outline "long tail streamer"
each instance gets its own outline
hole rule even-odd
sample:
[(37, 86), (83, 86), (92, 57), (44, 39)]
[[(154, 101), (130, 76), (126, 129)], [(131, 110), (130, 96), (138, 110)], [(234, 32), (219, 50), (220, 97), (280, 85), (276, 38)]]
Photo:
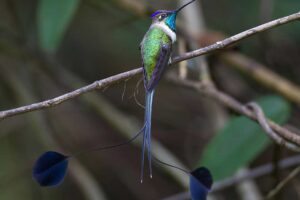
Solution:
[(141, 166), (141, 176), (140, 178), (142, 183), (143, 181), (144, 168), (145, 154), (145, 150), (147, 150), (148, 163), (149, 165), (150, 178), (152, 178), (152, 164), (151, 143), (151, 126), (152, 110), (153, 98), (154, 94), (154, 90), (150, 90), (152, 91), (147, 91), (146, 96), (145, 114), (144, 123), (143, 145), (142, 147)]

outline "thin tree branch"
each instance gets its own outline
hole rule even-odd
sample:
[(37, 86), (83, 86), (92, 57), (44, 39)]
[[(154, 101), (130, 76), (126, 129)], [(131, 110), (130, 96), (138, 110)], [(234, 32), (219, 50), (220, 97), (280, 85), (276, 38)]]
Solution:
[[(235, 185), (237, 193), (239, 194), (239, 198), (237, 199), (246, 200), (261, 200), (263, 199), (263, 195), (261, 193), (260, 188), (256, 185), (255, 180), (251, 179), (247, 179), (247, 180), (242, 181)], [(241, 176), (245, 174), (248, 174), (250, 170), (246, 167), (242, 167), (244, 168), (239, 169), (237, 173), (238, 176)]]
[[(236, 100), (232, 97), (220, 91), (213, 87), (208, 87), (204, 84), (197, 82), (188, 80), (184, 80), (180, 79), (175, 76), (172, 75), (168, 77), (170, 81), (171, 81), (179, 85), (180, 85), (194, 89), (200, 93), (211, 98), (215, 99), (224, 105), (228, 107), (238, 113), (246, 116), (253, 120), (258, 122), (258, 118), (254, 112), (252, 110), (248, 109), (242, 104)], [(268, 119), (268, 123), (272, 130), (279, 134), (281, 137), (288, 141), (298, 145), (299, 147), (300, 145), (300, 136), (295, 133), (294, 133), (287, 129), (282, 127), (274, 122)]]
[[(70, 169), (71, 174), (79, 187), (78, 187), (84, 195), (86, 199), (91, 200), (105, 200), (107, 199), (102, 189), (95, 179), (83, 165), (75, 158), (72, 165)], [(30, 122), (32, 127), (32, 131), (36, 132), (36, 136), (43, 146), (48, 147), (54, 147), (57, 149), (63, 149), (59, 145), (55, 140), (48, 125), (45, 120), (45, 116), (41, 113), (35, 113), (28, 119)], [(8, 70), (1, 69), (2, 73), (1, 78), (6, 80), (11, 86), (14, 92), (18, 97), (18, 101), (27, 102), (36, 99), (35, 95), (30, 92), (24, 85), (19, 82), (13, 80), (18, 80), (18, 76)], [(42, 130), (45, 134), (38, 134)]]
[[(32, 111), (43, 109), (57, 105), (86, 93), (97, 89), (101, 89), (119, 81), (130, 78), (139, 73), (143, 70), (140, 68), (132, 70), (115, 75), (102, 80), (96, 81), (94, 83), (57, 97), (55, 98), (25, 106), (8, 110), (2, 111), (0, 113), (0, 120), (9, 117)], [(196, 57), (214, 52), (225, 48), (236, 43), (237, 42), (256, 34), (275, 27), (300, 19), (300, 11), (291, 15), (277, 19), (250, 29), (218, 42), (209, 46), (192, 51), (180, 56), (174, 58), (172, 63), (169, 65), (173, 65), (182, 61)], [(300, 137), (297, 143), (300, 144)]]
[[(242, 181), (248, 179), (254, 179), (268, 174), (272, 172), (274, 168), (274, 165), (270, 163), (255, 168), (250, 170), (248, 173), (241, 175), (236, 175), (232, 177), (216, 183), (215, 185), (214, 183), (213, 190), (214, 192), (219, 191), (227, 187), (229, 187)], [(279, 161), (278, 166), (281, 169), (285, 169), (300, 164), (300, 156), (298, 155), (283, 159)]]
[(25, 106), (20, 107), (0, 112), (0, 120), (9, 117), (24, 113), (42, 109), (55, 106), (60, 104), (66, 101), (74, 98), (94, 90), (98, 89), (102, 89), (110, 85), (129, 78), (139, 73), (141, 73), (142, 69), (138, 68), (139, 69), (136, 69), (121, 73), (117, 75), (106, 78), (95, 82), (91, 84), (75, 90), (57, 97), (37, 103), (32, 104)]
[[(271, 173), (273, 171), (274, 167), (273, 163), (268, 163), (255, 168), (246, 173), (241, 175), (237, 174), (231, 177), (224, 180), (219, 181), (213, 184), (212, 192), (218, 192), (229, 187), (237, 184), (245, 180), (258, 178)], [(300, 156), (296, 155), (288, 158), (282, 159), (278, 164), (279, 169), (284, 169), (292, 167), (300, 164)], [(178, 200), (189, 199), (189, 192), (185, 192), (177, 194), (163, 199), (164, 200)]]
[(270, 191), (265, 199), (268, 200), (272, 199), (284, 186), (286, 186), (289, 181), (297, 176), (300, 172), (300, 166), (299, 166), (293, 170), (286, 178), (277, 185), (274, 189)]
[[(178, 74), (179, 72), (179, 77), (182, 79), (186, 79), (188, 74), (188, 62), (186, 61), (182, 61), (184, 62), (179, 63), (179, 69)], [(182, 53), (186, 52), (186, 42), (183, 38), (179, 37), (181, 38), (178, 38), (178, 49), (179, 53), (184, 54)]]
[(258, 82), (282, 95), (291, 101), (297, 103), (299, 106), (300, 102), (300, 88), (299, 86), (277, 74), (258, 62), (239, 53), (232, 52), (228, 52), (221, 55), (220, 54), (220, 58), (226, 63), (240, 71), (246, 74)]
[[(129, 117), (116, 108), (115, 106), (100, 95), (92, 94), (88, 94), (81, 99), (85, 104), (90, 106), (99, 115), (108, 122), (108, 124), (120, 133), (127, 138), (132, 138), (132, 134), (138, 132), (142, 124), (137, 123), (132, 117)], [(186, 169), (187, 167), (173, 154), (159, 142), (153, 138), (152, 142), (153, 150), (152, 154), (158, 158), (165, 161), (169, 163), (173, 163), (177, 166), (181, 168)], [(70, 88), (76, 88), (76, 86), (85, 84), (80, 79), (70, 72), (63, 69), (65, 68), (60, 68), (59, 71), (60, 72), (54, 80), (60, 81), (61, 80), (63, 84)], [(174, 178), (182, 187), (187, 188), (188, 186), (188, 178), (178, 170), (164, 166), (161, 169), (166, 172)], [(132, 143), (140, 147), (141, 144), (139, 140)]]
[[(280, 94), (289, 100), (295, 103), (300, 105), (300, 87), (296, 84), (287, 79), (279, 74), (275, 72), (270, 70), (269, 67), (243, 54), (233, 51), (227, 51), (223, 52), (217, 56), (223, 62), (227, 64), (228, 66), (238, 70), (256, 81), (266, 87)], [(189, 33), (185, 33), (186, 37), (191, 38), (191, 39), (200, 43), (202, 47), (212, 44), (218, 41), (218, 40), (222, 40), (226, 38), (223, 34), (216, 32), (208, 32), (202, 36), (193, 36)]]
[(236, 43), (239, 41), (249, 37), (253, 35), (264, 31), (284, 24), (300, 19), (300, 12), (298, 12), (291, 15), (277, 19), (267, 23), (258, 26), (245, 31), (218, 42), (215, 43), (206, 47), (195, 50), (187, 53), (181, 56), (177, 57), (173, 60), (172, 64), (175, 64), (181, 61), (193, 58), (202, 55), (214, 52), (215, 51), (223, 49)]
[[(190, 22), (188, 23), (182, 23), (180, 24), (180, 28), (184, 30), (190, 34), (191, 35), (203, 35), (203, 34), (206, 30), (205, 24), (205, 20), (202, 11), (202, 7), (199, 1), (196, 1), (193, 6), (188, 7), (182, 11), (182, 15), (183, 17), (185, 22)], [(205, 56), (203, 56), (194, 60), (197, 73), (200, 73), (196, 76), (198, 76), (199, 80), (206, 82), (208, 84), (210, 84), (215, 85), (213, 84), (211, 76), (210, 71), (207, 60)], [(195, 49), (201, 48), (199, 44), (193, 40), (187, 40), (187, 42), (190, 48)], [(181, 7), (183, 5), (187, 2), (184, 0), (179, 0), (179, 3)]]
[(274, 132), (270, 126), (269, 127), (268, 121), (265, 116), (263, 111), (257, 103), (253, 102), (250, 103), (246, 105), (246, 106), (252, 109), (256, 116), (258, 121), (262, 128), (270, 138), (274, 141), (279, 145), (283, 146), (290, 150), (298, 152), (300, 152), (300, 150), (299, 146), (296, 146), (295, 144), (288, 142), (280, 136), (276, 135), (278, 134)]

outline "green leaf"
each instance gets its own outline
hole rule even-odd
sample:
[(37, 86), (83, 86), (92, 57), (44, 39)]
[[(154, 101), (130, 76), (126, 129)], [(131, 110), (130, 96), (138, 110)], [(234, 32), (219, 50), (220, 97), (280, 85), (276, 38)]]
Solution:
[[(243, 116), (239, 117), (233, 117), (226, 125), (210, 142), (205, 149), (199, 164), (206, 166), (211, 170), (215, 180), (219, 180), (232, 175), (240, 168), (249, 164), (254, 159), (270, 144), (270, 140), (257, 123)], [(267, 117), (280, 124), (286, 122), (290, 115), (290, 106), (288, 102), (279, 96), (266, 96), (257, 101), (264, 111)]]
[[(277, 18), (289, 15), (294, 13), (299, 12), (300, 2), (299, 0), (286, 0), (282, 1), (274, 1), (274, 7), (273, 18)], [(300, 26), (298, 21), (294, 21), (296, 22), (291, 23), (274, 30), (274, 32), (276, 32), (280, 33), (279, 37), (288, 37), (290, 41), (291, 40), (296, 39), (298, 42), (300, 39), (299, 34), (298, 34), (300, 30)]]
[(51, 52), (55, 51), (58, 47), (68, 26), (71, 21), (80, 2), (79, 0), (39, 0), (37, 22), (39, 38), (40, 46), (45, 50)]

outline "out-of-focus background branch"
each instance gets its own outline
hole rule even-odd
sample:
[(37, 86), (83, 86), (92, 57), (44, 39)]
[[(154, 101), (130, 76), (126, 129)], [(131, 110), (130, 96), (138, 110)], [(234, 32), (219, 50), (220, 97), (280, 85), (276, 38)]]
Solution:
[[(162, 160), (189, 169), (204, 165), (210, 168), (216, 182), (235, 180), (229, 183), (234, 187), (246, 179), (233, 179), (238, 176), (252, 180), (245, 185), (248, 191), (250, 182), (257, 194), (254, 198), (270, 194), (277, 199), (299, 199), (297, 173), (290, 174), (290, 168), (282, 167), (280, 160), (289, 157), (289, 163), (299, 163), (293, 152), (284, 148), (276, 149), (259, 124), (239, 115), (243, 114), (254, 119), (256, 115), (242, 105), (256, 100), (266, 117), (298, 135), (299, 121), (299, 44), (299, 23), (295, 22), (260, 34), (217, 54), (201, 58), (201, 62), (190, 60), (181, 66), (178, 79), (176, 68), (170, 68), (167, 73), (176, 78), (176, 85), (164, 78), (160, 83), (155, 100), (153, 119), (154, 154)], [(144, 97), (142, 84), (137, 88), (138, 76), (101, 89), (101, 93), (87, 94), (50, 109), (12, 117), (0, 122), (0, 199), (160, 199), (186, 191), (188, 177), (174, 169), (154, 167), (154, 178), (142, 184), (138, 182), (139, 170), (139, 145), (131, 145), (108, 152), (96, 152), (81, 156), (70, 163), (70, 175), (60, 187), (53, 189), (42, 189), (31, 179), (31, 167), (37, 156), (45, 150), (60, 150), (66, 153), (81, 151), (95, 145), (118, 143), (135, 134), (142, 122), (144, 110), (137, 104), (133, 94), (142, 103)], [(140, 66), (139, 44), (150, 23), (149, 13), (157, 9), (173, 9), (184, 1), (180, 1), (98, 0), (31, 0), (24, 2), (13, 0), (0, 0), (0, 110), (6, 110), (50, 98), (121, 72), (132, 70), (132, 66)], [(174, 52), (174, 62), (193, 57), (195, 52), (188, 54), (184, 53), (210, 45), (216, 48), (222, 47), (222, 43), (215, 42), (225, 39), (224, 35), (232, 35), (279, 17), (286, 16), (299, 11), (300, 3), (290, 0), (282, 1), (262, 0), (246, 2), (218, 0), (198, 1), (187, 13), (180, 15), (178, 32), (181, 43), (179, 50)], [(214, 194), (214, 199), (253, 199), (240, 188), (232, 187), (220, 187)], [(224, 102), (211, 102), (213, 95), (206, 95), (204, 91), (216, 91), (229, 97), (239, 105), (239, 111)], [(209, 89), (201, 92), (177, 85), (191, 82), (196, 86), (203, 85)], [(267, 164), (269, 171), (254, 175), (262, 164)], [(278, 134), (277, 126), (271, 123), (270, 127)], [(246, 167), (248, 171), (234, 175), (241, 169)], [(211, 52), (211, 48), (204, 48), (197, 54), (207, 51)], [(287, 136), (287, 142), (297, 142)]]

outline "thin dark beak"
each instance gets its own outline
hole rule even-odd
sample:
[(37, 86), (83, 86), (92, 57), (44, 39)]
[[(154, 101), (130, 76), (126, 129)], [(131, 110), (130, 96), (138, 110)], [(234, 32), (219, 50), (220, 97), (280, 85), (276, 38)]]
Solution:
[(183, 9), (185, 7), (190, 4), (194, 2), (196, 0), (193, 0), (189, 2), (182, 6), (176, 10), (174, 11), (177, 13)]

